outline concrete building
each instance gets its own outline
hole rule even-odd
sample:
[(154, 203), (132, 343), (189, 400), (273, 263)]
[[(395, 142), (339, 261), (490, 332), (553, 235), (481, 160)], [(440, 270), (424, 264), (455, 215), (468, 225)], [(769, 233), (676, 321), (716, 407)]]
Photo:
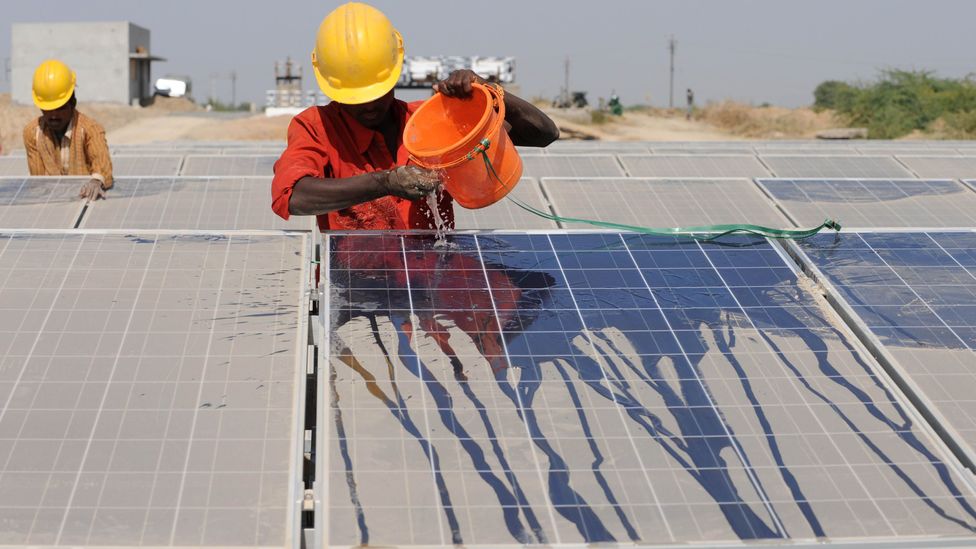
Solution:
[(134, 104), (142, 103), (152, 97), (151, 62), (165, 60), (151, 55), (149, 30), (129, 22), (67, 22), (63, 23), (12, 23), (11, 66), (11, 84), (12, 100), (24, 104), (32, 104), (31, 85), (34, 71), (39, 63), (48, 58), (55, 58), (64, 61), (76, 72), (78, 81), (76, 92), (80, 100)]

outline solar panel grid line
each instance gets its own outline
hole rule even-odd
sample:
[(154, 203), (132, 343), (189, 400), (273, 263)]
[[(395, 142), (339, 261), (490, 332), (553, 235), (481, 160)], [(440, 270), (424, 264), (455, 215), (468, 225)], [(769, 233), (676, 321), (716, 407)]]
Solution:
[[(941, 411), (939, 406), (929, 398), (927, 393), (852, 306), (835, 283), (797, 242), (782, 242), (786, 251), (800, 266), (804, 273), (823, 289), (825, 298), (856, 337), (858, 342), (867, 349), (878, 362), (884, 373), (912, 405), (908, 410), (918, 417), (920, 421), (929, 427), (946, 449), (959, 463), (950, 463), (957, 468), (968, 469), (969, 473), (976, 473), (976, 453), (966, 439)], [(914, 229), (896, 228), (860, 230), (865, 234), (892, 233), (917, 233)], [(960, 474), (975, 490), (976, 481), (971, 474)], [(934, 231), (945, 232), (937, 227)], [(960, 230), (960, 232), (971, 232), (971, 230)]]
[[(749, 325), (759, 333), (759, 328), (751, 316), (746, 311), (741, 302), (721, 272), (706, 252), (701, 243), (696, 241), (697, 245), (709, 264), (716, 272), (724, 287), (728, 291), (736, 305), (744, 314)], [(799, 278), (801, 274), (796, 267), (775, 243), (770, 242), (771, 246), (795, 275)], [(870, 493), (868, 488), (850, 463), (846, 463), (852, 478), (856, 479), (861, 490), (865, 493)], [(885, 517), (885, 521), (890, 531), (897, 531), (887, 518), (877, 502), (872, 502), (880, 516)], [(811, 416), (814, 417), (821, 432), (829, 432), (821, 419), (811, 409)], [(842, 454), (842, 450), (838, 445), (835, 439), (828, 437), (829, 442), (838, 454)], [(768, 352), (775, 354), (775, 350), (764, 338), (763, 343)], [(809, 403), (805, 403), (809, 408)]]
[[(407, 275), (405, 281), (407, 292), (408, 304), (410, 308), (411, 319), (414, 315), (415, 308), (413, 300), (413, 294), (409, 274), (409, 266), (404, 238), (401, 236), (400, 241), (404, 272)], [(445, 530), (441, 513), (437, 513), (438, 529), (440, 536), (440, 545), (446, 545), (445, 538)], [(423, 369), (421, 361), (421, 354), (418, 349), (415, 355), (416, 364), (420, 380), (423, 383), (425, 370)], [(437, 477), (436, 462), (433, 460), (429, 460), (431, 473), (431, 483), (436, 486), (438, 482)], [(423, 414), (424, 426), (428, 440), (432, 439), (429, 414)], [(422, 406), (424, 410), (429, 409), (427, 402), (427, 395), (426, 391), (421, 391)], [(452, 540), (452, 544), (456, 545), (461, 541), (456, 538)], [(446, 503), (442, 496), (442, 504)], [(411, 540), (415, 539), (412, 534)]]
[[(753, 487), (761, 496), (763, 505), (776, 527), (778, 533), (784, 537), (786, 530), (770, 501), (768, 496), (756, 477), (749, 463), (739, 442), (733, 437), (728, 425), (721, 423), (725, 436), (730, 442)], [(640, 271), (639, 265), (625, 239), (620, 234), (620, 239), (623, 246), (634, 265), (638, 270), (639, 276), (651, 296), (655, 307), (663, 314), (663, 309), (657, 296), (653, 291), (644, 273)], [(701, 388), (706, 396), (708, 404), (716, 414), (720, 413), (713, 399), (701, 378), (695, 373), (695, 381)], [(675, 334), (674, 340), (683, 358), (690, 363), (692, 363), (686, 348)], [(674, 329), (669, 319), (663, 316), (668, 329), (674, 334)], [(586, 322), (576, 306), (582, 323), (585, 328)], [(562, 271), (562, 267), (557, 255), (556, 260)]]
[[(480, 244), (476, 235), (474, 240), (479, 258), (481, 261), (481, 266), (493, 313), (495, 322), (499, 330), (502, 330), (503, 325), (494, 296), (491, 290), (491, 285), (490, 278), (486, 269)], [(557, 544), (561, 543), (559, 530), (556, 525), (556, 520), (555, 515), (551, 507), (547, 509), (552, 530)], [(534, 464), (539, 482), (543, 483), (542, 467), (537, 454), (533, 453)], [(509, 352), (507, 343), (502, 338), (502, 349), (509, 364), (513, 363)], [(526, 409), (521, 396), (517, 394), (516, 402), (524, 415)], [(528, 426), (529, 425), (525, 425), (525, 432), (528, 439), (532, 439), (532, 434)], [(545, 543), (546, 539), (539, 539), (538, 542)], [(406, 248), (404, 245), (404, 253), (406, 253)]]

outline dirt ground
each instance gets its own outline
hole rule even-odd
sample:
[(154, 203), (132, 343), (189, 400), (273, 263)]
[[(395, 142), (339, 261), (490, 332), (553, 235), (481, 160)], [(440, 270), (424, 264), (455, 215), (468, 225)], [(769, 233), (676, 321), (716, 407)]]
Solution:
[[(695, 120), (686, 120), (683, 112), (657, 109), (629, 110), (621, 117), (608, 116), (596, 123), (588, 110), (546, 110), (557, 123), (565, 138), (599, 139), (609, 141), (723, 141), (747, 138), (780, 139), (811, 138), (816, 131), (837, 125), (829, 114), (813, 113), (808, 109), (763, 108), (727, 102), (707, 106), (697, 113)], [(187, 101), (162, 98), (151, 106), (143, 108), (111, 104), (79, 103), (79, 109), (99, 121), (105, 127), (110, 145), (147, 143), (157, 141), (284, 140), (290, 116), (266, 117), (262, 114), (242, 117), (231, 117), (218, 113), (206, 113), (199, 107)], [(12, 104), (9, 95), (1, 94), (0, 99), (0, 144), (5, 152), (22, 147), (22, 127), (38, 113), (34, 107)]]

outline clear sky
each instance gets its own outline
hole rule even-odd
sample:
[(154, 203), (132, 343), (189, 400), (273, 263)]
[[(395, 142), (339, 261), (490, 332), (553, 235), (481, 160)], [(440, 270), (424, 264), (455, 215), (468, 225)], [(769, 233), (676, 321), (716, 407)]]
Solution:
[[(961, 77), (976, 71), (976, 2), (969, 0), (600, 0), (491, 0), (476, 2), (437, 0), (377, 0), (372, 3), (385, 11), (404, 36), (407, 55), (509, 55), (517, 57), (517, 76), (523, 96), (557, 95), (563, 80), (563, 59), (571, 58), (571, 89), (587, 90), (593, 102), (615, 89), (626, 104), (643, 103), (666, 106), (668, 99), (668, 35), (677, 39), (675, 102), (681, 104), (686, 86), (694, 89), (699, 102), (728, 98), (750, 102), (797, 106), (811, 103), (813, 88), (824, 79), (869, 80), (885, 67), (928, 69), (945, 76)], [(211, 74), (238, 73), (238, 99), (263, 103), (265, 90), (273, 87), (273, 63), (290, 55), (306, 65), (306, 89), (315, 88), (308, 61), (318, 23), (339, 2), (303, 0), (47, 0), (43, 2), (4, 0), (0, 28), (0, 60), (10, 57), (10, 22), (93, 20), (128, 20), (152, 30), (152, 52), (169, 60), (154, 67), (154, 78), (168, 72), (193, 76), (195, 96), (207, 98)], [(230, 79), (217, 79), (218, 97), (230, 101)], [(9, 74), (2, 74), (0, 91), (9, 91)]]

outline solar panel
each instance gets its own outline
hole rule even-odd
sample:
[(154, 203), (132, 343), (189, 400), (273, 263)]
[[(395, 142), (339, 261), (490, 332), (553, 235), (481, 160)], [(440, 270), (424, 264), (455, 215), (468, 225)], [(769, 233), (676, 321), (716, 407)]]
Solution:
[(905, 155), (897, 158), (920, 177), (925, 178), (976, 178), (976, 156), (909, 156)]
[(682, 178), (694, 177), (717, 178), (731, 177), (736, 178), (767, 177), (769, 173), (753, 155), (676, 155), (672, 156), (636, 155), (619, 155), (620, 160), (631, 177), (659, 177)]
[(28, 168), (26, 158), (25, 156), (0, 156), (0, 176), (24, 176), (28, 175)]
[(795, 179), (761, 179), (757, 180), (796, 223), (802, 226), (818, 224), (828, 217), (841, 221), (846, 227), (957, 227), (976, 226), (976, 195), (958, 182), (946, 180)]
[(71, 178), (12, 177), (14, 178), (0, 178), (0, 227), (16, 229), (69, 229), (76, 226), (86, 203), (77, 196), (81, 187), (88, 178)]
[(763, 162), (777, 177), (790, 178), (904, 178), (913, 177), (912, 173), (899, 164), (893, 157), (887, 156), (780, 156), (767, 154), (760, 157)]
[(73, 232), (57, 234), (8, 233), (0, 237), (0, 490), (0, 543), (7, 545), (140, 546), (284, 546), (296, 540), (301, 455), (300, 414), (306, 347), (302, 297), (306, 235), (261, 236), (202, 234), (102, 234)]
[(327, 234), (323, 255), (328, 266), (322, 369), (328, 406), (320, 409), (316, 482), (323, 503), (316, 506), (317, 546), (466, 546), (729, 543), (784, 538), (821, 543), (829, 539), (889, 540), (896, 536), (918, 536), (917, 544), (944, 536), (972, 536), (976, 521), (972, 488), (958, 466), (848, 335), (807, 291), (771, 243), (737, 238), (723, 246), (613, 233), (472, 234), (452, 237), (444, 247), (421, 235)]
[(564, 217), (572, 217), (642, 226), (663, 227), (688, 226), (746, 222), (775, 227), (791, 226), (789, 221), (773, 207), (769, 201), (749, 179), (570, 179), (547, 178), (542, 181), (545, 192), (550, 199), (557, 214)]
[(253, 155), (249, 156), (241, 155), (188, 155), (180, 175), (190, 176), (272, 176), (274, 163), (278, 160), (279, 155)]
[(861, 146), (857, 148), (862, 154), (869, 155), (890, 155), (894, 156), (907, 155), (923, 155), (958, 156), (960, 152), (951, 148), (917, 147), (895, 146), (885, 146), (885, 147), (871, 146), (867, 147)]
[(183, 156), (177, 155), (170, 155), (144, 156), (112, 156), (113, 173), (114, 177), (141, 177), (164, 176), (174, 176), (179, 174), (181, 165), (183, 161)]
[(709, 147), (705, 146), (699, 147), (692, 146), (682, 147), (661, 147), (653, 146), (650, 152), (657, 155), (721, 155), (726, 154), (747, 155), (751, 155), (755, 154), (755, 150), (750, 146), (732, 147), (727, 146), (719, 147)]
[(976, 402), (973, 398), (976, 388), (973, 350), (976, 343), (976, 236), (973, 232), (885, 232), (873, 233), (863, 232), (819, 237), (803, 242), (802, 249), (810, 263), (816, 266), (893, 359), (900, 371), (912, 381), (929, 408), (934, 410), (939, 424), (957, 437), (970, 456), (976, 455)]
[(610, 155), (570, 154), (558, 154), (551, 152), (544, 155), (522, 155), (523, 169), (523, 177), (603, 177), (624, 176), (625, 174), (614, 156)]
[(811, 144), (803, 146), (781, 146), (775, 147), (771, 146), (757, 147), (756, 150), (760, 155), (770, 154), (779, 155), (820, 155), (843, 156), (859, 156), (862, 152), (851, 146), (842, 147), (838, 146), (834, 147), (822, 145)]
[[(542, 229), (552, 229), (557, 227), (555, 222), (534, 215), (517, 206), (507, 198), (487, 207), (475, 210), (468, 210), (456, 204), (454, 209), (455, 215), (455, 224), (457, 229), (517, 229), (521, 230)], [(548, 203), (545, 199), (536, 180), (529, 178), (523, 178), (510, 193), (511, 196), (533, 207), (549, 213)]]
[(81, 226), (87, 228), (208, 230), (245, 230), (249, 229), (312, 230), (314, 223), (314, 216), (296, 216), (286, 222), (270, 210), (269, 178), (248, 177), (202, 178), (182, 177), (163, 178), (119, 178), (106, 200), (99, 200), (89, 206)]

